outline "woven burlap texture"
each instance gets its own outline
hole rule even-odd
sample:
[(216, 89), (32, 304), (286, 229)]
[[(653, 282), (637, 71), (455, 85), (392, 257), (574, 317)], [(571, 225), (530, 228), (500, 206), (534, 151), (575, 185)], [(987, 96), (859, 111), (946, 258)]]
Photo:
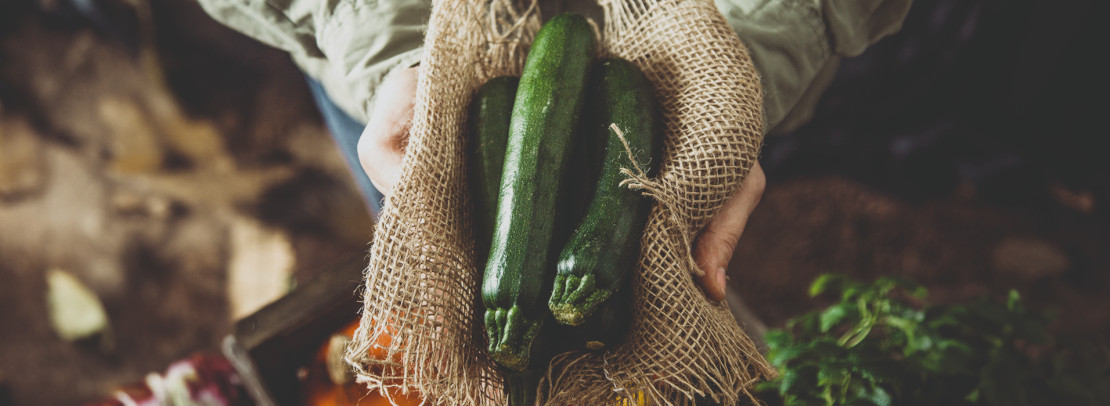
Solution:
[[(692, 404), (698, 399), (733, 405), (749, 398), (751, 385), (775, 374), (723, 304), (708, 301), (691, 276), (701, 272), (692, 259), (691, 241), (736, 190), (756, 159), (762, 139), (761, 95), (758, 79), (746, 50), (711, 0), (601, 0), (604, 11), (601, 40), (602, 55), (623, 57), (638, 65), (655, 86), (666, 131), (664, 153), (657, 178), (646, 179), (629, 167), (629, 184), (656, 200), (642, 238), (640, 265), (633, 276), (634, 320), (628, 341), (602, 354), (571, 352), (555, 357), (540, 387), (541, 403), (560, 405), (609, 404), (622, 397), (644, 396), (658, 404)], [(362, 322), (347, 353), (359, 382), (378, 389), (416, 390), (431, 403), (449, 405), (505, 405), (499, 370), (485, 353), (480, 290), (482, 268), (474, 259), (465, 157), (467, 107), (477, 88), (492, 76), (520, 73), (528, 46), (541, 21), (535, 3), (516, 4), (502, 0), (436, 0), (426, 36), (414, 114), (400, 181), (386, 203), (375, 229), (366, 276)]]

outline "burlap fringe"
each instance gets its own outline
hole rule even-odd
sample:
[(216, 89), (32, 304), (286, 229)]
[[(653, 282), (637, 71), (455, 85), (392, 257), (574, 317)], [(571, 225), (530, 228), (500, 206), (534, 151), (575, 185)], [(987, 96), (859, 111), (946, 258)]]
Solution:
[[(556, 405), (611, 404), (620, 398), (646, 397), (655, 404), (693, 404), (700, 400), (732, 405), (751, 398), (750, 386), (775, 374), (748, 336), (735, 324), (726, 306), (706, 300), (689, 274), (701, 272), (691, 255), (691, 240), (739, 186), (755, 159), (762, 139), (761, 96), (757, 78), (746, 50), (710, 0), (601, 0), (605, 15), (602, 31), (602, 54), (623, 57), (639, 65), (654, 85), (661, 104), (666, 136), (659, 177), (649, 180), (637, 163), (621, 171), (628, 177), (626, 185), (657, 199), (643, 236), (640, 266), (632, 280), (635, 308), (628, 342), (602, 354), (574, 352), (555, 357), (540, 387), (541, 403)], [(363, 321), (347, 354), (359, 382), (381, 389), (417, 390), (435, 405), (504, 405), (500, 372), (484, 353), (480, 295), (481, 267), (474, 263), (465, 168), (465, 126), (467, 106), (477, 86), (493, 76), (520, 73), (528, 47), (541, 22), (536, 1), (436, 0), (426, 40), (412, 129), (400, 180), (378, 220), (366, 276)]]
[(693, 257), (691, 235), (686, 225), (679, 217), (678, 210), (667, 204), (676, 200), (675, 196), (669, 194), (669, 190), (665, 185), (650, 178), (642, 168), (623, 133), (615, 123), (610, 125), (610, 129), (616, 134), (626, 151), (627, 156), (632, 164), (635, 172), (628, 168), (620, 168), (620, 172), (627, 177), (618, 185), (634, 190), (642, 191), (643, 195), (651, 198), (661, 205), (661, 210), (667, 213), (672, 227), (676, 227), (678, 231), (676, 234), (681, 238), (680, 246), (687, 248), (682, 258), (686, 260), (688, 269), (697, 276), (703, 276), (704, 272)]

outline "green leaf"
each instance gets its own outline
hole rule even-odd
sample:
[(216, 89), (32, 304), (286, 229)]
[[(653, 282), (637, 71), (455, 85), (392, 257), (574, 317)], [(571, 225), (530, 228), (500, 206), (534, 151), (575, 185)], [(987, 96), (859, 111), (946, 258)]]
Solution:
[[(768, 333), (769, 360), (783, 373), (776, 385), (786, 405), (1005, 405), (1010, 406), (1060, 404), (1065, 405), (1110, 405), (1110, 359), (1104, 349), (1093, 353), (1063, 347), (1048, 331), (1050, 317), (1025, 308), (1014, 290), (1003, 300), (981, 299), (962, 304), (926, 307), (911, 298), (924, 298), (924, 288), (899, 278), (881, 278), (869, 284), (859, 283), (839, 275), (824, 275), (811, 285), (811, 295), (838, 293), (841, 302), (788, 321), (788, 330)], [(1034, 359), (1023, 350), (1033, 348), (1041, 355)], [(1057, 354), (1071, 354), (1067, 359)]]
[(960, 326), (962, 323), (959, 312), (954, 312), (947, 309), (930, 309), (924, 313), (924, 319), (922, 323), (932, 330), (939, 330), (948, 327), (953, 327)]
[(810, 297), (815, 297), (825, 293), (838, 293), (842, 291), (849, 280), (846, 276), (837, 274), (822, 274), (809, 286), (809, 293)]
[(858, 321), (859, 315), (857, 308), (853, 305), (849, 305), (841, 303), (829, 307), (820, 313), (820, 331), (825, 334), (833, 327), (842, 322), (854, 322)]
[(809, 388), (800, 388), (801, 385), (798, 385), (799, 379), (799, 372), (795, 369), (786, 369), (781, 371), (777, 380), (779, 383), (778, 388), (780, 395), (787, 396), (792, 390), (805, 393)]
[(767, 331), (764, 336), (764, 341), (771, 351), (789, 346), (792, 342), (792, 337), (790, 333), (783, 330), (773, 329)]
[(909, 296), (921, 300), (925, 299), (928, 295), (928, 290), (923, 286), (916, 286), (912, 288), (907, 289)]
[(1016, 290), (1012, 289), (1008, 292), (1007, 304), (1006, 305), (1007, 309), (1012, 311), (1020, 305), (1020, 294)]
[(816, 382), (816, 372), (814, 367), (810, 366), (803, 366), (803, 367), (781, 371), (780, 379), (781, 383), (779, 387), (780, 394), (784, 396), (791, 394), (801, 394), (814, 393), (817, 387)]
[(843, 356), (843, 348), (837, 343), (833, 337), (823, 336), (816, 338), (807, 345), (807, 347), (812, 353), (815, 359), (828, 359), (825, 357), (838, 357)]
[(910, 336), (906, 343), (907, 344), (902, 353), (907, 356), (920, 352), (930, 351), (933, 348), (934, 344), (933, 338), (927, 334)]
[(795, 332), (799, 338), (804, 337), (813, 336), (819, 333), (819, 313), (809, 313), (795, 318), (788, 321), (786, 324), (787, 329)]
[(909, 337), (912, 337), (916, 333), (918, 322), (914, 320), (896, 316), (887, 316), (882, 318), (882, 322), (887, 325), (899, 329)]
[(817, 384), (820, 386), (834, 386), (839, 383), (844, 382), (850, 379), (851, 371), (839, 363), (834, 361), (828, 361), (818, 366), (817, 379)]
[(782, 368), (787, 366), (787, 364), (805, 353), (806, 349), (805, 347), (797, 346), (788, 346), (780, 348), (768, 352), (767, 359), (777, 368)]
[(856, 360), (851, 368), (852, 372), (860, 377), (864, 380), (873, 384), (888, 384), (901, 382), (901, 376), (905, 374), (905, 366), (889, 358), (884, 358), (880, 359), (872, 359)]
[(969, 401), (973, 403), (978, 403), (978, 402), (980, 395), (980, 391), (977, 389), (968, 394), (964, 399)]
[(826, 406), (826, 401), (808, 394), (800, 394), (798, 395), (793, 395), (785, 397), (785, 406)]
[(947, 339), (938, 339), (930, 350), (915, 353), (911, 359), (920, 366), (923, 371), (933, 375), (972, 375), (982, 366), (983, 358), (965, 343), (957, 340)]
[(867, 393), (865, 397), (873, 403), (878, 406), (891, 406), (893, 401), (893, 400), (889, 393), (880, 386), (875, 385), (871, 387), (870, 393)]
[(841, 301), (846, 302), (851, 302), (859, 299), (874, 291), (874, 287), (866, 287), (859, 284), (851, 283), (853, 284), (846, 284), (841, 291)]
[(861, 343), (865, 339), (867, 338), (871, 331), (873, 326), (872, 324), (865, 324), (845, 335), (841, 337), (839, 342), (841, 346), (848, 348), (854, 347)]

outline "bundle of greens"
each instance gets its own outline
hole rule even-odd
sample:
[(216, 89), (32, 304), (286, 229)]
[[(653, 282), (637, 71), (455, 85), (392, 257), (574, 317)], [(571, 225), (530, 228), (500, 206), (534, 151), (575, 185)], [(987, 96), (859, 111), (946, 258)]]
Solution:
[(1110, 360), (1104, 348), (1052, 337), (1047, 328), (1051, 317), (1025, 308), (1014, 290), (1004, 302), (985, 298), (960, 305), (923, 305), (927, 292), (919, 285), (897, 278), (881, 278), (870, 284), (860, 283), (839, 275), (823, 275), (810, 286), (810, 296), (828, 295), (839, 300), (831, 306), (789, 321), (784, 329), (767, 333), (768, 358), (780, 372), (778, 379), (760, 385), (761, 399), (772, 405), (1110, 405)]

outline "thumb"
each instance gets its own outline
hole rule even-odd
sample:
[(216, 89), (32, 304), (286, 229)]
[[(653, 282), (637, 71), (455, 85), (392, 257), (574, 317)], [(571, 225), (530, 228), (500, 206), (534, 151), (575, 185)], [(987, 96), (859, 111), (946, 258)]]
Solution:
[(713, 217), (697, 237), (694, 246), (694, 259), (704, 272), (700, 279), (701, 285), (710, 298), (719, 301), (725, 299), (726, 277), (726, 270), (750, 216), (761, 199), (766, 183), (765, 175), (757, 162), (749, 172), (738, 191), (726, 201), (717, 215)]

